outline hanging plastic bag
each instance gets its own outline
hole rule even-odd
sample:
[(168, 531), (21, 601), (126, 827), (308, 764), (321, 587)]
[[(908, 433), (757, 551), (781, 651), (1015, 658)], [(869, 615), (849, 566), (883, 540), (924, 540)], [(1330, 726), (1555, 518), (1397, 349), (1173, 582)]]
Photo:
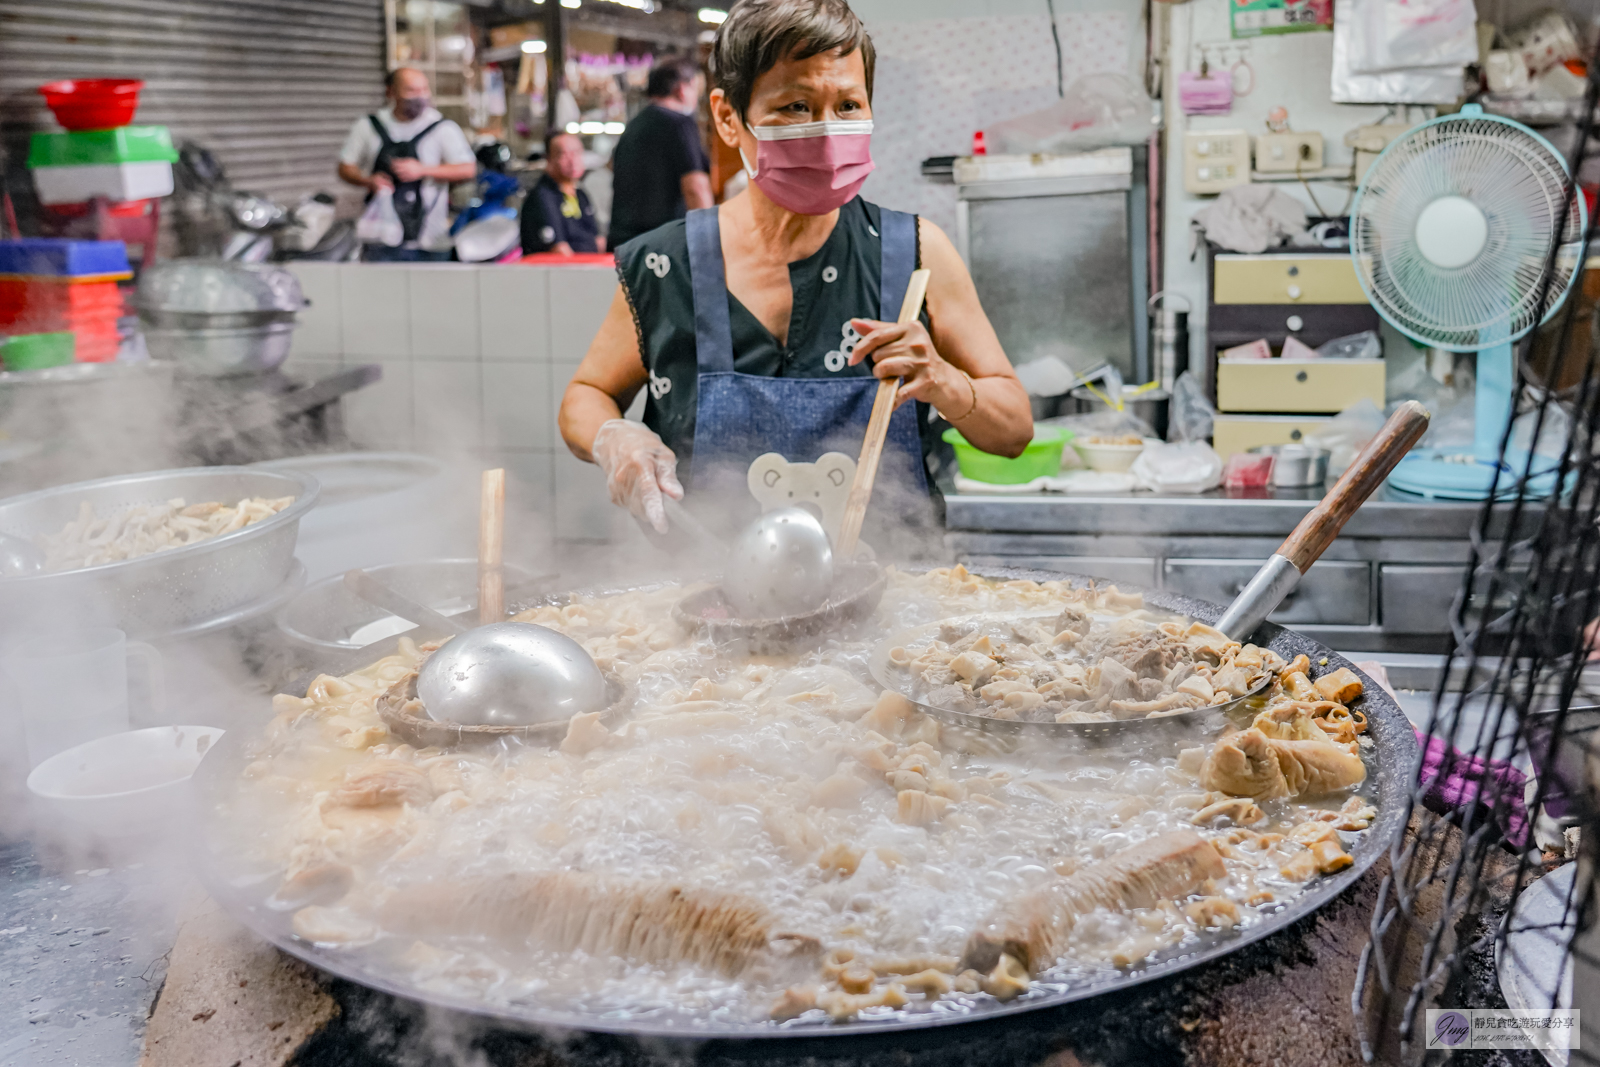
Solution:
[(364, 243), (377, 244), (393, 247), (401, 245), (404, 240), (404, 227), (394, 206), (392, 189), (380, 188), (374, 194), (357, 224), (357, 236)]
[(1205, 442), (1211, 437), (1215, 410), (1192, 372), (1185, 370), (1175, 381), (1170, 406), (1168, 425), (1168, 436), (1170, 442)]
[(1350, 0), (1349, 11), (1354, 24), (1349, 41), (1349, 62), (1351, 73), (1377, 73), (1427, 67), (1463, 66), (1479, 61), (1475, 9), (1471, 0), (1410, 0), (1404, 3), (1393, 3), (1388, 0)]
[(1352, 40), (1358, 29), (1350, 16), (1352, 0), (1336, 0), (1332, 51), (1331, 100), (1336, 103), (1397, 103), (1436, 104), (1453, 103), (1463, 94), (1464, 82), (1463, 66), (1456, 64), (1407, 68), (1377, 73), (1358, 73), (1352, 67)]

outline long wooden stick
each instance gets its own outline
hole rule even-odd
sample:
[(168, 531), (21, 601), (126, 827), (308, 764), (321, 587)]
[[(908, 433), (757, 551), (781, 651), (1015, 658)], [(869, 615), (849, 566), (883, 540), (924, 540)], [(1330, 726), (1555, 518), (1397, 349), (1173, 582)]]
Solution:
[(505, 620), (503, 562), (505, 475), (504, 468), (483, 471), (481, 482), (479, 546), (479, 624), (484, 625)]
[[(870, 501), (885, 441), (901, 382), (899, 377), (880, 380), (852, 485), (835, 545), (835, 553), (838, 558), (848, 561), (855, 554), (866, 509)], [(925, 298), (930, 272), (924, 268), (913, 272), (897, 320), (899, 324), (909, 323), (919, 316)]]

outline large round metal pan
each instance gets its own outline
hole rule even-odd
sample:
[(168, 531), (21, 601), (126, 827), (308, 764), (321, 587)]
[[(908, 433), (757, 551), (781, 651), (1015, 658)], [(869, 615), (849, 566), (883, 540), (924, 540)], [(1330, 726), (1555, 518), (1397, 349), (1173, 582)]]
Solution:
[[(371, 965), (357, 952), (326, 950), (292, 935), (289, 914), (268, 908), (263, 901), (277, 886), (280, 872), (228, 869), (215, 845), (234, 832), (219, 816), (257, 742), (260, 731), (233, 728), (208, 753), (193, 778), (199, 804), (200, 833), (194, 835), (200, 874), (213, 896), (234, 917), (279, 948), (327, 972), (403, 998), (489, 1018), (509, 1026), (531, 1026), (690, 1039), (852, 1037), (997, 1019), (1083, 1000), (1200, 966), (1281, 930), (1332, 901), (1373, 864), (1402, 830), (1410, 778), (1417, 751), (1416, 738), (1405, 715), (1377, 684), (1362, 676), (1367, 693), (1354, 704), (1366, 713), (1373, 746), (1363, 750), (1369, 776), (1359, 792), (1379, 809), (1375, 821), (1350, 847), (1353, 865), (1334, 875), (1320, 878), (1261, 922), (1242, 931), (1221, 932), (1112, 975), (1039, 986), (1009, 1003), (982, 999), (969, 1010), (933, 1012), (833, 1025), (710, 1022), (680, 1017), (627, 1018), (546, 1008), (536, 1003), (496, 1003), (441, 995), (413, 984), (409, 978)], [(1329, 670), (1354, 665), (1332, 651), (1300, 635), (1269, 624), (1257, 631), (1256, 640), (1288, 659), (1305, 652), (1315, 663), (1325, 656)], [(1148, 600), (1212, 624), (1221, 616), (1221, 606), (1150, 591)], [(995, 579), (1061, 580), (1068, 575), (1028, 570), (985, 568), (972, 573)], [(384, 649), (363, 649), (366, 661), (393, 648), (393, 641)], [(1029, 738), (1029, 745), (1050, 744), (1046, 738)]]

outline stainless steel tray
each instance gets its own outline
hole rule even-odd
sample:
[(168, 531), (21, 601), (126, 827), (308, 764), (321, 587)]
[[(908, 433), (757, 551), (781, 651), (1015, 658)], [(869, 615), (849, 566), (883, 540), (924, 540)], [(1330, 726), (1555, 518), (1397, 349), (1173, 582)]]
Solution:
[[(234, 917), (283, 950), (327, 972), (406, 999), (495, 1020), (501, 1024), (692, 1039), (727, 1038), (850, 1038), (1005, 1018), (1092, 998), (1200, 966), (1277, 933), (1332, 901), (1379, 859), (1403, 828), (1410, 777), (1418, 746), (1408, 718), (1375, 682), (1361, 674), (1367, 693), (1354, 705), (1365, 712), (1374, 746), (1363, 753), (1369, 776), (1359, 792), (1379, 809), (1376, 819), (1351, 847), (1352, 867), (1319, 880), (1248, 930), (1219, 932), (1120, 973), (1057, 982), (1047, 979), (1013, 1002), (981, 1000), (969, 1010), (927, 1012), (837, 1025), (711, 1022), (686, 1016), (617, 1017), (608, 1013), (556, 1010), (534, 1003), (496, 1003), (439, 994), (419, 986), (356, 952), (329, 950), (301, 940), (290, 931), (290, 915), (268, 908), (263, 901), (278, 885), (279, 871), (231, 869), (223, 859), (223, 844), (235, 831), (219, 814), (257, 746), (263, 727), (231, 729), (208, 753), (192, 780), (198, 801), (200, 832), (194, 835), (198, 871), (214, 898)], [(1303, 652), (1316, 661), (1326, 656), (1328, 670), (1354, 665), (1328, 648), (1268, 623), (1257, 632), (1258, 641), (1289, 660)], [(1147, 600), (1213, 624), (1223, 614), (1220, 606), (1150, 591)], [(1088, 581), (1059, 573), (1000, 568), (973, 568), (973, 573), (990, 578)], [(394, 639), (360, 652), (365, 662), (394, 650)], [(1050, 744), (1050, 740), (1029, 738), (1028, 744)]]
[(199, 543), (101, 566), (0, 580), (0, 603), (17, 617), (36, 618), (43, 624), (94, 622), (117, 626), (134, 636), (152, 638), (193, 630), (267, 598), (284, 587), (292, 572), (299, 522), (315, 503), (320, 490), (315, 478), (295, 472), (275, 472), (246, 467), (200, 467), (142, 473), (68, 484), (0, 501), (0, 532), (30, 540), (36, 535), (59, 532), (87, 501), (102, 515), (123, 508), (181, 497), (190, 502), (219, 501), (232, 504), (246, 497), (297, 498), (280, 513), (234, 532)]

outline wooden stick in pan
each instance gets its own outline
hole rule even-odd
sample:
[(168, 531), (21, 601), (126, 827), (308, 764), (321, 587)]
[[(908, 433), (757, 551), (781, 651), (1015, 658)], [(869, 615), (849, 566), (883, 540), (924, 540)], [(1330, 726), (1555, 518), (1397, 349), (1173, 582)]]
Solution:
[[(878, 468), (901, 382), (899, 377), (880, 381), (835, 547), (835, 557), (840, 560), (850, 560), (855, 554), (866, 509), (870, 501)], [(930, 272), (925, 268), (913, 272), (897, 320), (899, 324), (909, 323), (919, 316), (925, 298)]]
[(505, 620), (503, 562), (505, 475), (504, 468), (483, 471), (481, 482), (479, 547), (479, 624), (484, 625)]

